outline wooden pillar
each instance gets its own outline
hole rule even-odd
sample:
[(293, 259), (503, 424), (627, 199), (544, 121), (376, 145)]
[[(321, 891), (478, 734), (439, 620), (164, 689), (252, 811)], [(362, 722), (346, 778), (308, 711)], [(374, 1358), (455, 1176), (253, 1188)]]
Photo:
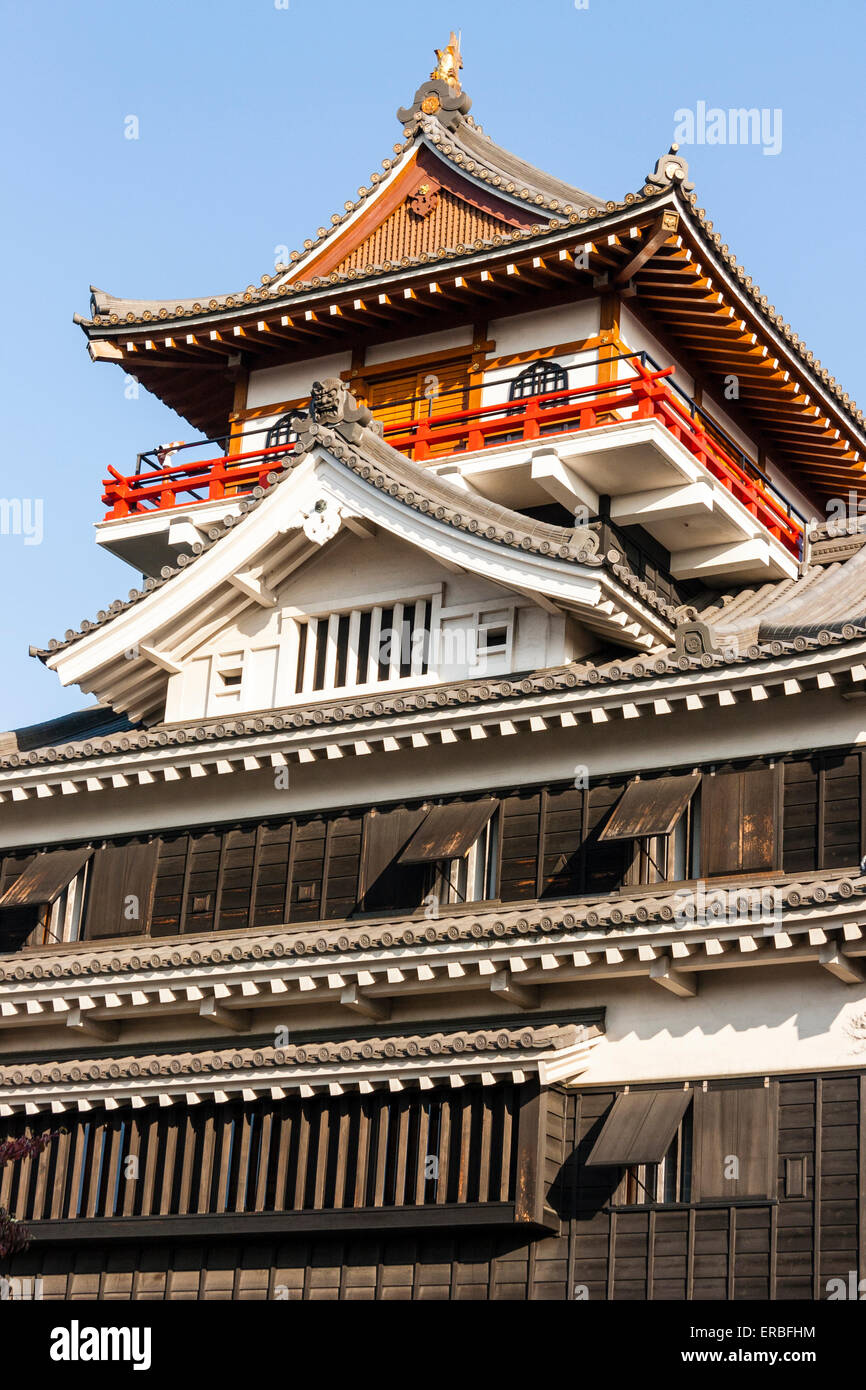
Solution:
[(244, 451), (242, 438), (244, 419), (247, 403), (249, 376), (249, 370), (239, 368), (235, 379), (232, 410), (229, 416), (228, 423), (230, 437), (227, 452), (231, 457)]

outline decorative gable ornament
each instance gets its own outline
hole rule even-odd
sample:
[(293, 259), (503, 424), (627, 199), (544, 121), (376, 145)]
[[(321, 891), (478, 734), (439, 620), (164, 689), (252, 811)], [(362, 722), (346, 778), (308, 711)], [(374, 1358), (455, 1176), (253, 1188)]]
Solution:
[(334, 538), (340, 529), (342, 518), (342, 508), (328, 499), (319, 498), (309, 512), (301, 510), (290, 517), (281, 530), (302, 529), (308, 540), (320, 546)]
[(448, 130), (454, 130), (471, 108), (471, 99), (461, 90), (459, 74), (463, 64), (457, 37), (452, 30), (449, 43), (444, 50), (435, 49), (437, 63), (429, 80), (421, 85), (416, 92), (412, 106), (398, 109), (397, 118), (404, 126), (413, 124), (425, 116), (435, 117)]
[(693, 658), (705, 655), (723, 655), (722, 648), (717, 641), (714, 631), (710, 625), (698, 619), (694, 609), (686, 609), (685, 619), (677, 627), (675, 633), (675, 648), (677, 657)]
[(423, 182), (413, 193), (408, 196), (406, 201), (409, 211), (419, 218), (423, 220), (436, 210), (439, 202), (439, 196), (440, 186), (431, 182)]
[(654, 171), (646, 176), (647, 183), (655, 188), (663, 188), (673, 184), (678, 184), (684, 192), (692, 192), (695, 184), (689, 180), (689, 167), (687, 162), (678, 152), (679, 148), (676, 143), (672, 143), (669, 152), (659, 158)]
[(382, 423), (376, 420), (367, 406), (358, 402), (341, 379), (335, 377), (312, 382), (310, 408), (310, 417), (315, 423), (337, 430), (350, 442), (360, 442), (365, 427), (378, 435), (383, 433)]

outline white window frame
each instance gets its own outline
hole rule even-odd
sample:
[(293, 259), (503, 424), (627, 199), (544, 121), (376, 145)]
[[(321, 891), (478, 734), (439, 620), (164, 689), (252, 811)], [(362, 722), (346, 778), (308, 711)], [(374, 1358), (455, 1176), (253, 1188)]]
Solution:
[[(436, 682), (439, 677), (435, 660), (440, 623), (442, 583), (401, 587), (397, 599), (392, 592), (359, 595), (346, 602), (316, 609), (287, 607), (280, 611), (281, 636), (277, 683), (278, 705), (307, 704), (397, 690), (419, 688)], [(349, 652), (356, 647), (362, 613), (371, 612), (367, 665), (368, 676), (377, 664), (373, 653), (378, 651), (383, 610), (393, 609), (392, 628), (401, 629), (407, 608), (414, 608), (415, 614), (429, 602), (430, 608), (427, 671), (421, 672), (422, 658), (420, 650), (412, 650), (412, 670), (408, 676), (400, 676), (400, 648), (391, 654), (391, 670), (387, 678), (353, 682), (338, 686), (334, 684), (340, 618), (350, 616)], [(328, 645), (322, 689), (305, 688), (314, 678), (316, 640), (319, 622), (328, 622)], [(302, 690), (295, 690), (300, 629), (305, 623), (308, 629)]]
[(90, 864), (89, 859), (60, 893), (51, 906), (44, 925), (45, 942), (50, 943), (71, 942), (80, 941)]

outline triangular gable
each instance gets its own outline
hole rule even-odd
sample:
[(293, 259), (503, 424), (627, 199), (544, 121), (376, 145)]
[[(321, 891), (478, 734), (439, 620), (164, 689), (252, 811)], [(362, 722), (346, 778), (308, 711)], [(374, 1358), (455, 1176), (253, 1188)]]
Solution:
[(403, 257), (441, 254), (443, 249), (469, 248), (477, 239), (489, 239), (504, 232), (531, 226), (539, 216), (469, 182), (448, 162), (421, 143), (397, 175), (385, 181), (360, 211), (311, 259), (302, 260), (288, 278), (292, 280), (354, 269), (361, 271), (389, 264), (398, 264)]
[(449, 568), (457, 568), (573, 615), (603, 638), (645, 650), (672, 635), (671, 616), (662, 600), (638, 600), (606, 570), (594, 535), (540, 523), (468, 492), (403, 457), (371, 430), (347, 423), (334, 430), (305, 420), (299, 442), (304, 452), (286, 461), (281, 476), (258, 497), (241, 499), (241, 518), (226, 517), (198, 553), (159, 580), (149, 580), (144, 593), (110, 606), (98, 619), (40, 654), (65, 684), (75, 683), (104, 703), (136, 720), (162, 718), (168, 677), (177, 674), (205, 635), (231, 624), (245, 608), (272, 609), (284, 580), (344, 528), (375, 537), (378, 530), (401, 538)]

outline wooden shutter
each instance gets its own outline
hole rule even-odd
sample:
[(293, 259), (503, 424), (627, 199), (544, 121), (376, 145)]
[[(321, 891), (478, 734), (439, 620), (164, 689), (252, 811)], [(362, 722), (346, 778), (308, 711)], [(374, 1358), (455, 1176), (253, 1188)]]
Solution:
[(564, 1097), (562, 1093), (541, 1086), (536, 1077), (521, 1088), (518, 1121), (514, 1222), (539, 1224), (553, 1229), (559, 1229), (559, 1219), (548, 1200), (551, 1186), (556, 1180), (564, 1159)]
[(426, 817), (429, 807), (424, 806), (411, 809), (402, 806), (386, 812), (371, 812), (365, 815), (361, 896), (365, 895), (394, 861)]
[[(366, 397), (369, 406), (374, 415), (386, 428), (409, 424), (432, 416), (448, 415), (467, 409), (469, 397), (469, 370), (470, 358), (439, 364), (430, 364), (370, 381)], [(429, 446), (427, 456), (454, 452), (453, 440)], [(430, 390), (435, 390), (437, 394), (429, 395)]]
[(105, 847), (94, 854), (88, 891), (84, 939), (144, 934), (147, 930), (151, 912), (156, 876), (158, 841), (149, 843)]
[(374, 416), (386, 427), (409, 423), (418, 417), (418, 403), (415, 399), (417, 387), (417, 373), (413, 370), (371, 381), (367, 394), (367, 403)]
[[(773, 1178), (774, 1152), (770, 1088), (762, 1087), (736, 1087), (696, 1093), (695, 1156), (693, 1193), (696, 1201), (727, 1200), (746, 1197), (765, 1198), (774, 1195), (775, 1183)], [(726, 1173), (734, 1170), (732, 1159), (738, 1160), (738, 1176), (729, 1178)]]
[[(431, 413), (435, 416), (449, 415), (466, 410), (469, 404), (469, 359), (457, 362), (424, 368), (419, 374), (418, 393), (422, 397), (432, 384), (429, 379), (434, 376), (438, 383), (439, 395), (432, 398), (432, 413), (425, 397), (423, 401), (422, 416)], [(455, 440), (447, 440), (441, 443), (432, 443), (426, 451), (427, 457), (454, 453)], [(465, 428), (465, 423), (457, 422), (451, 428)]]
[(631, 1091), (618, 1096), (586, 1161), (587, 1165), (622, 1166), (660, 1162), (668, 1151), (693, 1095), (690, 1090)]
[(729, 772), (703, 778), (701, 815), (703, 831), (702, 871), (705, 876), (751, 871), (772, 870), (776, 865), (776, 813), (778, 774), (775, 768)]
[(611, 816), (604, 826), (599, 837), (601, 841), (665, 835), (671, 832), (700, 784), (701, 774), (695, 773), (686, 776), (636, 779), (629, 783)]
[(4, 893), (0, 903), (2, 909), (52, 904), (91, 857), (92, 850), (88, 846), (79, 849), (50, 851), (36, 855), (24, 870)]
[(784, 769), (783, 862), (784, 872), (799, 873), (820, 869), (855, 867), (861, 858), (861, 753), (834, 753), (786, 762)]
[(431, 862), (461, 858), (467, 853), (492, 816), (498, 804), (493, 798), (487, 798), (475, 801), (450, 803), (432, 807), (399, 856), (399, 863)]

